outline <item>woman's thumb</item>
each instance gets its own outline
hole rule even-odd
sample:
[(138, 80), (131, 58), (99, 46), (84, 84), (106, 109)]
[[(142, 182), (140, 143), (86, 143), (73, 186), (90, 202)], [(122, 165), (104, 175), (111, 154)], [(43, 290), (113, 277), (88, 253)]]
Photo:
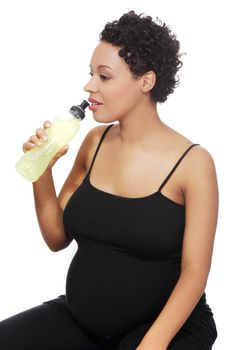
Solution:
[(57, 155), (59, 156), (57, 157), (60, 157), (66, 154), (68, 150), (69, 146), (67, 145), (66, 145), (62, 146), (62, 147), (59, 151)]

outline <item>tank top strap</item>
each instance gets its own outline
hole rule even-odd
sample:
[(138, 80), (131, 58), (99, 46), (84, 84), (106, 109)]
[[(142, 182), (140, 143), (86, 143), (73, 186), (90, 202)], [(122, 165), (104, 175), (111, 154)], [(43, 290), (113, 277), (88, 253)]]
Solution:
[(90, 167), (87, 174), (89, 174), (90, 173), (96, 157), (100, 147), (102, 143), (104, 138), (108, 131), (114, 124), (109, 124), (111, 125), (108, 125), (106, 129), (104, 131), (97, 146), (96, 150), (93, 157)]
[(193, 147), (197, 145), (201, 145), (199, 144), (192, 144), (183, 154), (176, 163), (165, 179), (160, 186), (158, 190), (159, 193), (172, 175), (178, 166), (185, 156), (190, 150)]

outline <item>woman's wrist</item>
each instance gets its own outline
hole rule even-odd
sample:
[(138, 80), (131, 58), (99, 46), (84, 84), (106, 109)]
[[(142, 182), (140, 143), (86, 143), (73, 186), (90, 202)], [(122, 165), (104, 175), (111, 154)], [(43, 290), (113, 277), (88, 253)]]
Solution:
[(46, 170), (44, 172), (37, 180), (33, 182), (33, 186), (34, 185), (40, 184), (46, 182), (51, 179), (52, 175), (52, 166), (48, 166)]

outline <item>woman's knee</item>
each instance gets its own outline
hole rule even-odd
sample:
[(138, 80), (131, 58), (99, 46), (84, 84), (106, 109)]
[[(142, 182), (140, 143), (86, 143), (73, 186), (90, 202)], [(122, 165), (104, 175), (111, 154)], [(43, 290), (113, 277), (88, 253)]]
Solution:
[(44, 303), (40, 305), (8, 318), (0, 322), (0, 349), (9, 350), (23, 350), (27, 349), (40, 350), (50, 349), (59, 350), (82, 350), (86, 349), (91, 350), (100, 350), (96, 345), (81, 328), (77, 325), (69, 314), (68, 310), (64, 306), (53, 303)]
[(41, 338), (48, 328), (47, 326), (51, 320), (51, 315), (49, 315), (49, 311), (47, 306), (42, 304), (42, 305), (34, 307), (25, 311), (21, 312), (6, 319), (0, 322), (0, 348), (8, 350), (9, 349), (17, 349), (27, 348), (28, 344), (31, 344), (32, 339), (34, 340), (34, 344), (36, 343), (37, 339)]

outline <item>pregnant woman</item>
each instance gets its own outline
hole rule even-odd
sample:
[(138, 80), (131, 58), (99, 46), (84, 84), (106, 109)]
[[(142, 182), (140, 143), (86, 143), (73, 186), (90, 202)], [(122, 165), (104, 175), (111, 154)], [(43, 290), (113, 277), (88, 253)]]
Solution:
[[(84, 88), (88, 95), (94, 120), (100, 124), (89, 131), (81, 144), (72, 168), (58, 196), (55, 191), (52, 169), (57, 160), (67, 152), (68, 147), (64, 146), (51, 162), (45, 172), (33, 185), (36, 211), (41, 232), (47, 245), (54, 252), (66, 248), (74, 239), (79, 246), (67, 273), (66, 293), (0, 322), (0, 348), (6, 350), (41, 350), (45, 349), (68, 350), (210, 350), (217, 336), (217, 331), (211, 308), (207, 303), (205, 290), (210, 268), (218, 211), (218, 189), (215, 165), (211, 155), (204, 147), (190, 140), (164, 123), (159, 117), (157, 105), (166, 101), (178, 83), (177, 73), (181, 65), (178, 40), (166, 25), (147, 16), (130, 11), (117, 20), (106, 24), (100, 35), (100, 40), (93, 53), (90, 63), (90, 79)], [(46, 142), (45, 130), (52, 124), (48, 120), (23, 145), (24, 153), (42, 142)], [(198, 103), (197, 95), (193, 103)]]

